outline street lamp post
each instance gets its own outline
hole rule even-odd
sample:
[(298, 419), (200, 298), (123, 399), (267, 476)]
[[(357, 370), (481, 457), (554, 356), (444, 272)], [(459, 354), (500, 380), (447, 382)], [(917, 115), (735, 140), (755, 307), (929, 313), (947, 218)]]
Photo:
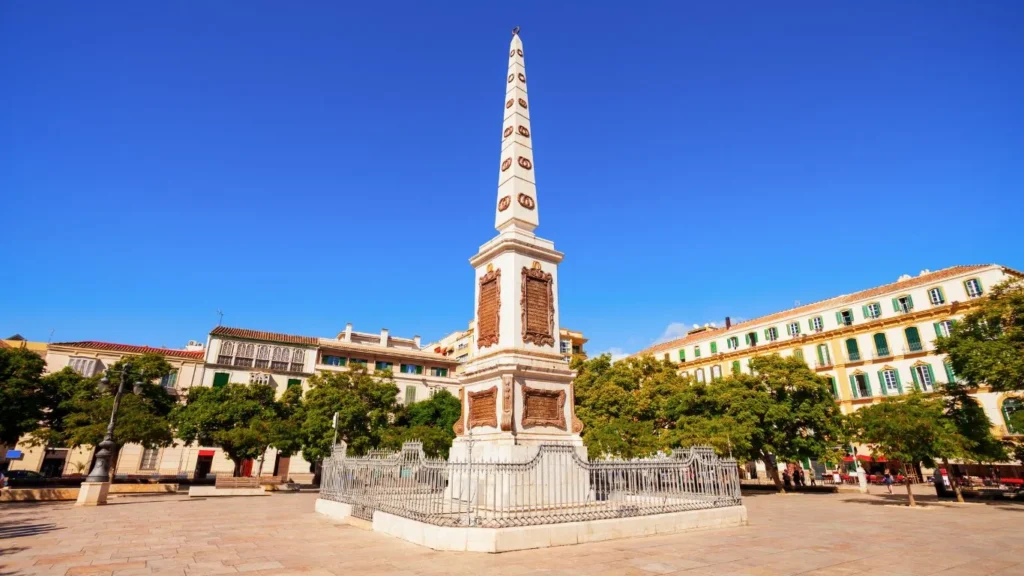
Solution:
[[(104, 439), (98, 445), (99, 449), (95, 455), (93, 468), (81, 486), (76, 505), (101, 505), (106, 503), (106, 496), (109, 489), (110, 460), (116, 445), (113, 439), (117, 415), (121, 399), (126, 390), (127, 379), (131, 368), (131, 363), (126, 363), (120, 368), (118, 385), (114, 398), (112, 411)], [(105, 391), (109, 389), (110, 381), (106, 374), (99, 382), (99, 391)], [(132, 390), (135, 395), (141, 394), (142, 388), (142, 382), (136, 382)]]

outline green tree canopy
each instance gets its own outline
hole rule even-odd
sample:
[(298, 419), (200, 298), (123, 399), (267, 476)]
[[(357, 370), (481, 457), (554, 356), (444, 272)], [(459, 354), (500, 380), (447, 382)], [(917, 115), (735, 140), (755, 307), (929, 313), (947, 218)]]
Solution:
[(220, 447), (234, 465), (234, 476), (240, 475), (243, 460), (259, 458), (273, 441), (279, 415), (273, 387), (267, 384), (240, 384), (233, 383), (220, 387), (193, 387), (189, 391), (186, 403), (175, 410), (172, 419), (176, 427), (178, 437), (187, 443), (197, 442), (201, 445)]
[[(848, 419), (848, 425), (855, 439), (870, 446), (875, 455), (900, 462), (906, 475), (908, 467), (920, 461), (930, 466), (934, 464), (934, 458), (941, 455), (959, 456), (966, 453), (968, 442), (960, 433), (953, 419), (946, 417), (944, 400), (939, 396), (915, 392), (905, 396), (885, 399), (880, 403), (864, 407), (854, 412)], [(911, 506), (915, 504), (909, 481), (906, 489)]]
[(324, 371), (311, 377), (304, 401), (305, 417), (301, 427), (303, 458), (312, 463), (318, 463), (330, 456), (335, 431), (332, 427), (332, 418), (336, 411), (339, 416), (337, 439), (346, 441), (350, 453), (361, 454), (380, 445), (382, 435), (385, 429), (394, 419), (398, 411), (397, 399), (398, 389), (389, 375), (380, 378), (367, 374), (366, 369), (352, 364), (347, 371)]
[(45, 363), (41, 357), (26, 349), (5, 348), (0, 348), (0, 444), (13, 446), (22, 435), (37, 428), (42, 417), (41, 378)]
[(1013, 391), (1024, 390), (1024, 278), (1014, 278), (991, 288), (988, 297), (982, 300), (977, 308), (968, 313), (961, 321), (955, 323), (950, 336), (937, 338), (937, 351), (947, 354), (957, 377), (973, 387), (988, 385), (995, 391)]
[(460, 416), (460, 404), (458, 399), (445, 389), (434, 392), (428, 399), (398, 408), (394, 423), (382, 436), (381, 446), (392, 449), (399, 449), (404, 442), (415, 440), (422, 441), (425, 454), (432, 457), (447, 457), (452, 443), (455, 437), (453, 426)]

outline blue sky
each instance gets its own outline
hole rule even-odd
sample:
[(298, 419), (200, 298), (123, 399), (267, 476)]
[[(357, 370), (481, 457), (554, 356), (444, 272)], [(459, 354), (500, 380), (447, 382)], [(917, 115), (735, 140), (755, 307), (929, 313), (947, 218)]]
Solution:
[(17, 331), (34, 340), (99, 340), (177, 347), (206, 336), (224, 310), (224, 324), (308, 335), (334, 335), (351, 321), (356, 329), (432, 339), (465, 326), (473, 312), (471, 254), (492, 236), (509, 29), (521, 25), (528, 66), (541, 224), (537, 231), (567, 254), (560, 271), (561, 322), (590, 336), (589, 352), (638, 350), (681, 325), (758, 315), (895, 280), (899, 275), (958, 264), (992, 262), (1023, 268), (1024, 140), (1024, 2), (989, 2), (358, 2), (0, 3), (0, 228), (6, 237), (0, 273), (0, 337)]

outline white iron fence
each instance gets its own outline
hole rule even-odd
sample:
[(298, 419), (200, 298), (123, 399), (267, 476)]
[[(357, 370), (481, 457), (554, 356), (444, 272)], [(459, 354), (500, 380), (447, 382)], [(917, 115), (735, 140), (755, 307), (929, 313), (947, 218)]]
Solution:
[(452, 461), (424, 457), (421, 444), (410, 441), (398, 452), (375, 451), (362, 457), (348, 457), (342, 444), (323, 464), (320, 498), (351, 504), (354, 516), (370, 520), (377, 510), (431, 524), (445, 526), (505, 527), (627, 517), (733, 506), (741, 503), (738, 469), (735, 459), (719, 459), (709, 447), (696, 447), (648, 459), (587, 461), (579, 456), (574, 446), (552, 444), (540, 446), (532, 459), (522, 462), (492, 462)]

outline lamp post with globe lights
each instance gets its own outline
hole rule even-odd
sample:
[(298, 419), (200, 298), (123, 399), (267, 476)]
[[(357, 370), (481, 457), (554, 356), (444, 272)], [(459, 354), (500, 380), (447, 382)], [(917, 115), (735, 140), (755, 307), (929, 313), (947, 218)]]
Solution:
[[(113, 434), (115, 429), (117, 414), (122, 396), (126, 393), (127, 383), (131, 368), (131, 362), (122, 365), (118, 374), (119, 380), (114, 398), (112, 411), (104, 439), (98, 444), (98, 450), (95, 455), (93, 468), (81, 486), (76, 505), (101, 505), (106, 503), (106, 498), (109, 488), (110, 460), (116, 445), (113, 439)], [(98, 389), (101, 393), (110, 390), (109, 371), (99, 382)], [(142, 391), (142, 382), (136, 381), (132, 387), (132, 391), (137, 397)]]

